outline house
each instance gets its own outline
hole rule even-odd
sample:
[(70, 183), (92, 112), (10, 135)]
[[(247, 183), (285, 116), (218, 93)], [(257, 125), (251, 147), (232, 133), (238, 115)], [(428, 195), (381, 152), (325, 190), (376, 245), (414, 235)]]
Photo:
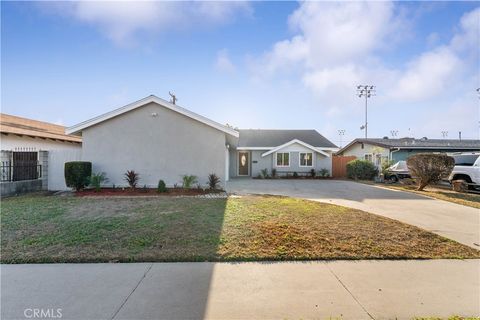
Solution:
[(155, 187), (161, 178), (168, 185), (181, 184), (182, 175), (197, 175), (200, 184), (206, 185), (209, 173), (215, 173), (221, 180), (223, 184), (231, 177), (257, 175), (263, 168), (290, 171), (307, 171), (318, 168), (331, 168), (331, 154), (337, 147), (313, 130), (236, 130), (228, 126), (223, 125), (152, 95), (133, 103), (68, 128), (65, 133), (82, 137), (82, 160), (92, 161), (93, 172), (105, 172), (110, 184), (125, 186), (124, 174), (128, 170), (134, 170), (140, 174), (139, 186)]
[(274, 168), (279, 175), (285, 174), (302, 173), (310, 172), (313, 168), (316, 172), (322, 169), (326, 169), (331, 173), (332, 163), (331, 155), (333, 151), (339, 150), (335, 145), (315, 130), (239, 130), (239, 134), (238, 143), (230, 148), (230, 176), (234, 177), (243, 176), (258, 176), (263, 169), (267, 169), (269, 175)]
[(24, 191), (39, 190), (56, 190), (65, 189), (63, 169), (63, 163), (68, 160), (80, 158), (82, 137), (66, 135), (64, 126), (49, 123), (1, 113), (0, 118), (0, 130), (1, 134), (0, 145), (0, 160), (1, 196), (8, 195)]
[(360, 159), (364, 159), (372, 162), (379, 167), (383, 161), (391, 160), (395, 162), (405, 160), (410, 156), (417, 153), (426, 153), (424, 152), (441, 153), (466, 152), (471, 151), (480, 151), (480, 140), (433, 139), (429, 139), (425, 137), (420, 139), (410, 138), (391, 139), (386, 137), (382, 138), (355, 139), (337, 152), (337, 155), (350, 156), (354, 156)]

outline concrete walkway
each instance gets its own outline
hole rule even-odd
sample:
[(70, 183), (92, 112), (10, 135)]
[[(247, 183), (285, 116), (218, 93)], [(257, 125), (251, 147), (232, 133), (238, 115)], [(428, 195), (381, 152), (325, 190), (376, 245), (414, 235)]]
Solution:
[(5, 265), (1, 265), (1, 319), (25, 319), (35, 309), (54, 310), (61, 309), (62, 319), (213, 319), (295, 319), (340, 317), (344, 319), (409, 319), (415, 316), (439, 316), (444, 317), (452, 315), (471, 316), (480, 314), (480, 283), (479, 276), (480, 260), (432, 260), (428, 261), (358, 261), (255, 263), (160, 263)]
[(480, 249), (480, 210), (473, 208), (430, 198), (411, 193), (373, 186), (350, 181), (334, 180), (269, 180), (233, 179), (227, 183), (227, 191), (231, 193), (244, 194), (267, 194), (291, 196), (355, 208), (408, 223), (457, 241), (474, 248)]

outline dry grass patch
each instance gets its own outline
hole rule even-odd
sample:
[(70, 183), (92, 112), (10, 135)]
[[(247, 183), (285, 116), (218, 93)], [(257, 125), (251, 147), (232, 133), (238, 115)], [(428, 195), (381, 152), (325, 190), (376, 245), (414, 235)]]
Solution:
[(385, 259), (480, 258), (479, 251), (439, 236), (400, 222), (353, 209), (305, 200), (268, 196), (251, 196), (222, 199), (174, 198), (153, 198), (115, 199), (44, 196), (37, 195), (13, 198), (2, 201), (1, 261), (5, 263), (59, 262), (153, 261), (224, 261), (334, 259)]
[(480, 209), (480, 194), (468, 193), (460, 193), (449, 189), (430, 186), (425, 188), (424, 191), (417, 191), (415, 186), (409, 185), (393, 184), (395, 185), (382, 184), (381, 186), (387, 187), (392, 189), (411, 192), (427, 196), (441, 200), (452, 202), (458, 204)]

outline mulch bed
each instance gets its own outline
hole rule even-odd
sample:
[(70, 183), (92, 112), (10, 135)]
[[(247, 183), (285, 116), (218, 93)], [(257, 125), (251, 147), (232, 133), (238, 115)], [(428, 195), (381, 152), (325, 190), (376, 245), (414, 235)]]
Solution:
[(86, 196), (179, 196), (186, 195), (190, 196), (201, 195), (223, 192), (220, 190), (207, 190), (194, 188), (190, 189), (178, 188), (167, 188), (167, 192), (158, 192), (156, 188), (137, 188), (133, 190), (129, 188), (103, 188), (98, 192), (93, 189), (87, 189), (75, 192), (75, 196), (81, 197)]

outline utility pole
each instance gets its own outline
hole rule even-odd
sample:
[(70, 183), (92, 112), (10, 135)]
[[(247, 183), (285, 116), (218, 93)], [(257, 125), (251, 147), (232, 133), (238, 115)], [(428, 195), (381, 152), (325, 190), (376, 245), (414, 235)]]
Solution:
[(361, 130), (365, 129), (365, 138), (368, 138), (368, 99), (373, 96), (375, 95), (375, 90), (376, 92), (375, 86), (371, 85), (358, 85), (357, 88), (357, 96), (360, 98), (365, 97), (365, 124), (360, 127)]
[(342, 138), (344, 135), (346, 130), (342, 129), (338, 130), (337, 129), (338, 133), (339, 137), (340, 135), (340, 148), (342, 148)]
[(392, 137), (396, 137), (397, 136), (399, 131), (397, 130), (391, 130), (390, 132), (392, 136)]
[(448, 131), (441, 131), (441, 133), (443, 137), (444, 138), (448, 137)]

